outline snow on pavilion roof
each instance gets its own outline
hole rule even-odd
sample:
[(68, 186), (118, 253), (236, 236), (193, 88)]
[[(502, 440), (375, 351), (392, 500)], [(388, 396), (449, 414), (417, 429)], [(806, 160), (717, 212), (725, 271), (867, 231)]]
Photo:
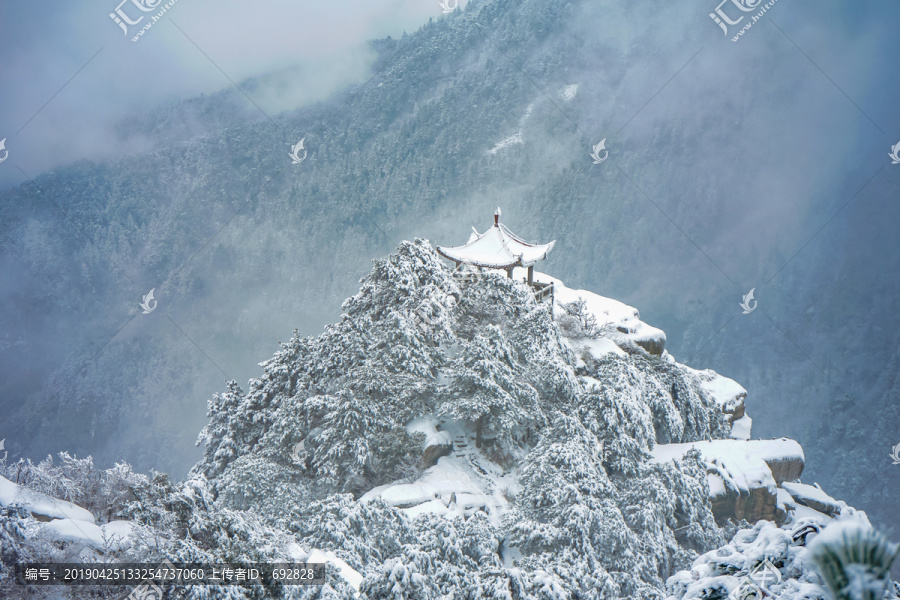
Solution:
[(479, 234), (474, 228), (468, 242), (462, 246), (448, 247), (436, 246), (437, 252), (450, 260), (486, 268), (508, 269), (515, 266), (528, 267), (539, 261), (544, 260), (555, 244), (555, 240), (545, 244), (534, 244), (524, 241), (513, 233), (495, 218), (495, 224), (483, 234)]

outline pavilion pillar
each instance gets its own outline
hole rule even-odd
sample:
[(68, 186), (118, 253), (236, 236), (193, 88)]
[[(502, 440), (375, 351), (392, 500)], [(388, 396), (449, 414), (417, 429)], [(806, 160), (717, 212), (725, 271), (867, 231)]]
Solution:
[(527, 283), (529, 286), (533, 286), (533, 265), (528, 266), (527, 275)]

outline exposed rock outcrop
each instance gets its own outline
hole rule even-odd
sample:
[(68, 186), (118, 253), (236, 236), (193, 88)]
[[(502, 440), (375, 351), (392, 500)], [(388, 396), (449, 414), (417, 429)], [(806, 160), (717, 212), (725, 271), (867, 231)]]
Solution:
[(803, 470), (804, 458), (802, 449), (796, 441), (784, 438), (776, 440), (719, 440), (680, 444), (659, 445), (653, 450), (654, 460), (669, 460), (678, 458), (691, 449), (697, 449), (707, 464), (712, 511), (718, 523), (723, 524), (729, 520), (754, 522), (761, 519), (782, 523), (788, 514), (785, 502), (779, 502), (778, 486), (787, 481), (797, 479)]
[(453, 449), (453, 443), (449, 436), (444, 432), (438, 432), (427, 439), (423, 453), (423, 461), (425, 468), (430, 467), (436, 464), (439, 458), (449, 455)]
[(782, 487), (789, 493), (796, 502), (829, 516), (834, 517), (840, 514), (842, 509), (841, 504), (817, 487), (805, 484), (785, 482)]

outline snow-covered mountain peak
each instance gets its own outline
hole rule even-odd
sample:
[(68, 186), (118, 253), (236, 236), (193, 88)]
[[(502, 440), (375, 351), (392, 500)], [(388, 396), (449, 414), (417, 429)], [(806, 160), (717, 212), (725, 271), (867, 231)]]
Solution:
[(394, 254), (376, 261), (357, 293), (343, 303), (344, 316), (315, 337), (293, 336), (244, 389), (234, 381), (209, 401), (209, 422), (199, 437), (206, 450), (187, 481), (175, 486), (160, 478), (135, 480), (130, 493), (143, 500), (127, 510), (137, 536), (120, 552), (171, 560), (321, 560), (329, 563), (329, 583), (309, 598), (402, 598), (431, 600), (453, 597), (542, 599), (611, 598), (721, 599), (742, 587), (767, 559), (779, 580), (766, 589), (776, 599), (821, 597), (820, 580), (805, 561), (805, 541), (838, 521), (854, 519), (867, 526), (866, 516), (799, 480), (806, 457), (794, 440), (751, 440), (743, 386), (715, 372), (680, 365), (665, 349), (665, 333), (641, 321), (636, 309), (537, 272), (530, 287), (523, 270), (511, 274), (450, 270), (425, 239), (402, 243)]

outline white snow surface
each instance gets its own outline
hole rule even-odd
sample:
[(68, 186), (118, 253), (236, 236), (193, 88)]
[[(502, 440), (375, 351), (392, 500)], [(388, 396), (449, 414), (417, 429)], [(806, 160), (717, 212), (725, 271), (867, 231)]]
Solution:
[[(754, 488), (767, 487), (775, 493), (776, 482), (766, 462), (798, 457), (803, 460), (803, 450), (796, 441), (785, 438), (774, 440), (717, 440), (675, 444), (658, 444), (651, 452), (651, 462), (664, 462), (680, 458), (693, 447), (699, 451), (703, 460), (723, 481), (731, 483), (734, 488), (743, 492)], [(724, 494), (724, 489), (716, 483), (716, 489)], [(710, 482), (711, 494), (714, 483)]]
[(115, 521), (99, 526), (93, 523), (65, 518), (67, 519), (56, 519), (40, 526), (37, 531), (37, 535), (53, 541), (79, 543), (99, 550), (124, 548), (129, 544), (128, 539), (133, 527), (132, 523), (128, 521)]
[(807, 506), (799, 504), (796, 504), (793, 514), (794, 522), (803, 520), (817, 523), (821, 525), (824, 525), (833, 521), (833, 518)]
[(793, 498), (807, 498), (815, 501), (827, 506), (832, 506), (839, 511), (846, 504), (833, 498), (817, 487), (811, 485), (800, 483), (784, 482), (782, 485), (783, 489), (789, 493)]
[(491, 155), (495, 155), (500, 151), (509, 146), (517, 144), (523, 144), (523, 139), (520, 131), (511, 136), (502, 140), (496, 144), (489, 152)]
[(506, 490), (517, 491), (518, 485), (515, 472), (507, 472), (487, 459), (475, 448), (474, 435), (465, 424), (454, 422), (442, 422), (430, 415), (415, 420), (406, 426), (408, 430), (425, 433), (428, 439), (452, 440), (454, 447), (451, 455), (440, 458), (435, 465), (427, 469), (415, 482), (377, 486), (360, 497), (360, 502), (372, 501), (377, 498), (392, 506), (400, 508), (409, 518), (415, 518), (423, 514), (430, 513), (451, 518), (457, 515), (467, 517), (478, 511), (484, 511), (497, 524), (510, 502), (503, 496)]
[(750, 439), (752, 426), (752, 419), (746, 414), (742, 417), (734, 421), (730, 433), (730, 438), (737, 440), (742, 440), (746, 441)]
[(95, 519), (89, 511), (70, 502), (54, 498), (50, 496), (18, 485), (1, 476), (0, 477), (0, 506), (7, 506), (13, 504), (23, 505), (29, 512), (50, 517), (54, 519), (68, 519), (90, 523), (94, 523)]
[(322, 551), (318, 549), (313, 549), (309, 555), (304, 560), (309, 563), (329, 563), (338, 568), (341, 576), (355, 591), (354, 595), (358, 596), (359, 591), (359, 587), (364, 577), (357, 571), (344, 561), (338, 557), (331, 551)]
[(709, 369), (703, 370), (697, 370), (686, 368), (695, 373), (700, 382), (700, 386), (707, 394), (712, 399), (724, 410), (731, 412), (742, 404), (747, 395), (746, 389), (732, 379), (723, 376)]
[[(752, 528), (739, 530), (728, 544), (698, 557), (689, 569), (678, 572), (666, 581), (667, 600), (692, 600), (716, 596), (725, 597), (750, 580), (751, 572), (766, 588), (765, 597), (780, 600), (830, 597), (821, 584), (821, 580), (812, 565), (810, 551), (824, 539), (840, 538), (844, 533), (870, 527), (865, 513), (854, 511), (841, 521), (832, 523), (832, 519), (818, 513), (812, 518), (800, 515), (798, 509), (781, 528), (769, 521), (759, 521)], [(807, 546), (792, 540), (793, 533), (813, 522), (824, 528), (821, 533), (807, 536)], [(777, 576), (770, 572), (767, 578), (760, 575), (771, 569), (777, 570)]]
[(415, 419), (408, 424), (406, 428), (410, 434), (421, 433), (425, 434), (425, 440), (422, 447), (425, 448), (436, 445), (445, 445), (450, 444), (452, 440), (447, 432), (437, 430), (438, 419), (432, 415), (427, 415)]
[(489, 154), (494, 155), (505, 148), (517, 144), (523, 144), (524, 142), (522, 134), (525, 123), (530, 116), (534, 108), (534, 103), (527, 106), (525, 111), (519, 122), (519, 128), (514, 134), (495, 144), (493, 148), (489, 150)]
[(337, 567), (342, 578), (355, 590), (354, 596), (358, 597), (359, 588), (364, 576), (354, 569), (347, 563), (336, 555), (331, 551), (325, 551), (315, 548), (307, 551), (297, 544), (291, 544), (285, 549), (293, 561), (311, 563), (329, 563)]
[(575, 349), (579, 349), (583, 351), (587, 351), (590, 355), (597, 359), (609, 354), (613, 354), (624, 357), (628, 354), (611, 340), (607, 338), (586, 338), (583, 340), (570, 340), (570, 345)]
[[(562, 281), (544, 273), (536, 271), (533, 274), (533, 281), (544, 283), (553, 283), (555, 298), (554, 314), (558, 316), (565, 313), (559, 304), (575, 302), (580, 299), (585, 302), (585, 307), (596, 319), (599, 327), (607, 323), (610, 327), (604, 335), (608, 335), (608, 339), (620, 345), (626, 342), (633, 342), (659, 340), (663, 345), (667, 337), (662, 330), (642, 322), (638, 310), (619, 301), (601, 296), (589, 291), (569, 288)], [(514, 268), (513, 277), (520, 280), (527, 277), (527, 270), (523, 268)], [(599, 350), (609, 349), (609, 345), (600, 345)], [(621, 328), (629, 333), (623, 333), (616, 328)]]

